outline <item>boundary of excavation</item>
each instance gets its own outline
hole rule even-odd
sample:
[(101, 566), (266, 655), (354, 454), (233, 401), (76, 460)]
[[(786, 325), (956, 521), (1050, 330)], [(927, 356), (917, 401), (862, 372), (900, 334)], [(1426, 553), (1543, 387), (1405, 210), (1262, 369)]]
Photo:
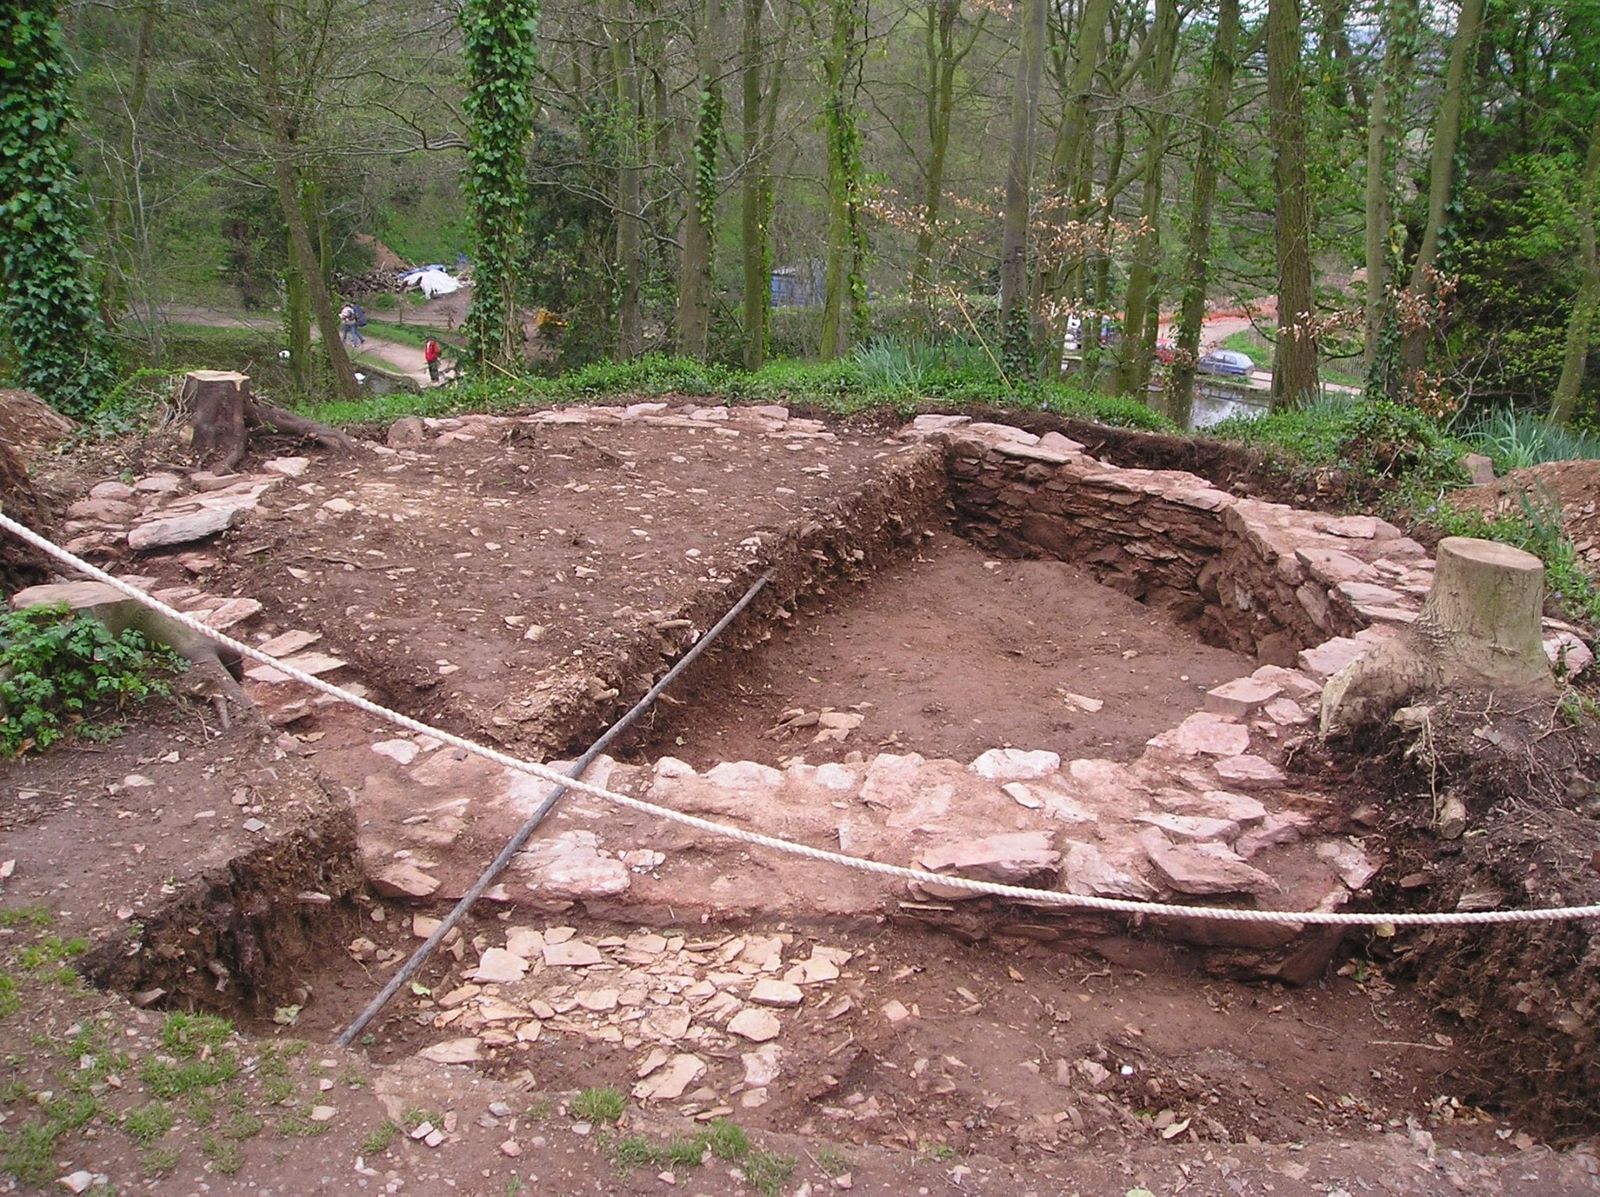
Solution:
[(0, 528), (49, 556), (248, 659), (269, 666), (301, 684), (414, 733), (428, 736), (501, 766), (625, 808), (725, 838), (816, 861), (924, 885), (1008, 899), (1025, 904), (1062, 907), (1095, 913), (1212, 921), (1382, 928), (1521, 924), (1600, 918), (1600, 904), (1487, 911), (1388, 913), (1308, 911), (1299, 912), (1161, 903), (1083, 895), (991, 882), (869, 860), (745, 830), (664, 807), (573, 778), (549, 766), (503, 753), (397, 712), (316, 677), (233, 638), (87, 562), (0, 511)]

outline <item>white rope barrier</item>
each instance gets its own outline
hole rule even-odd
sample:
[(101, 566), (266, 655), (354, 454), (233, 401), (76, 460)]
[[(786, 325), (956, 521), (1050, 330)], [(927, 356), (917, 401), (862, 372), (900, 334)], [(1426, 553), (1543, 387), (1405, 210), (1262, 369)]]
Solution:
[(568, 776), (550, 766), (506, 754), (397, 712), (314, 676), (231, 637), (85, 561), (0, 512), (0, 528), (56, 560), (250, 660), (261, 663), (310, 688), (409, 731), (431, 737), (503, 767), (586, 794), (609, 803), (724, 838), (807, 859), (895, 879), (1043, 906), (1061, 907), (1095, 913), (1235, 922), (1361, 927), (1412, 927), (1494, 925), (1600, 918), (1600, 905), (1484, 911), (1389, 913), (1265, 910), (1150, 902), (1083, 895), (985, 881), (873, 861), (730, 826), (626, 795)]

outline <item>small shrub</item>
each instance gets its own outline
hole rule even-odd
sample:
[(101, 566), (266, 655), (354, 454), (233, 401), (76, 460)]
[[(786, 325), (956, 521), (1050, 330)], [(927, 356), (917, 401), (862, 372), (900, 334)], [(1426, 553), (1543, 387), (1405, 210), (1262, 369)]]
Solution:
[(171, 692), (163, 676), (183, 668), (183, 659), (167, 647), (154, 645), (134, 629), (115, 635), (94, 619), (74, 615), (63, 605), (46, 605), (3, 614), (0, 623), (0, 754), (13, 757), (33, 748), (47, 747), (75, 725), (80, 731), (106, 712)]

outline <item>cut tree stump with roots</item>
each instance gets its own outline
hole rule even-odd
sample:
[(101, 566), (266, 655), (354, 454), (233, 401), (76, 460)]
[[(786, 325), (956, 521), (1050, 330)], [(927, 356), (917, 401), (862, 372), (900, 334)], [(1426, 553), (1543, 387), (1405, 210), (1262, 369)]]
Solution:
[(244, 456), (252, 429), (262, 428), (312, 440), (327, 448), (344, 453), (355, 452), (355, 443), (342, 431), (259, 401), (249, 389), (249, 375), (224, 371), (198, 370), (189, 372), (180, 386), (177, 403), (192, 425), (192, 448), (199, 463), (220, 473), (232, 473)]
[(1321, 709), (1321, 733), (1350, 731), (1385, 717), (1416, 694), (1452, 685), (1553, 695), (1557, 687), (1542, 646), (1544, 566), (1539, 557), (1498, 542), (1451, 536), (1437, 545), (1435, 580), (1417, 620), (1399, 635), (1337, 672), (1324, 687)]

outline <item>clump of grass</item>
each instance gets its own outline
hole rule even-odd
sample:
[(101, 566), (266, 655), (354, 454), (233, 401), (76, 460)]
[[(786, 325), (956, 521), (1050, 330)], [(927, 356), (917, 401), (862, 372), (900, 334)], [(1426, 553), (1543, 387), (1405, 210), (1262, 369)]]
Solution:
[(642, 1135), (633, 1135), (610, 1142), (607, 1146), (616, 1165), (624, 1169), (697, 1167), (709, 1156), (738, 1166), (751, 1186), (764, 1195), (777, 1194), (792, 1174), (796, 1159), (753, 1148), (745, 1131), (735, 1123), (720, 1118), (692, 1137), (679, 1137), (658, 1145)]
[(236, 1142), (208, 1134), (202, 1141), (201, 1151), (218, 1171), (226, 1175), (233, 1175), (240, 1171), (243, 1165), (243, 1154)]
[(176, 1117), (172, 1109), (166, 1102), (154, 1100), (127, 1112), (121, 1124), (125, 1132), (141, 1142), (149, 1143), (163, 1136), (175, 1123)]
[(162, 1098), (173, 1098), (187, 1095), (222, 1084), (238, 1074), (239, 1068), (236, 1060), (227, 1052), (210, 1059), (179, 1062), (152, 1056), (146, 1058), (140, 1069), (140, 1078), (153, 1093)]
[(385, 1151), (394, 1141), (400, 1132), (400, 1126), (393, 1121), (386, 1119), (365, 1136), (360, 1145), (363, 1155), (374, 1155)]
[(204, 1051), (214, 1053), (224, 1045), (234, 1029), (231, 1021), (217, 1016), (201, 1013), (172, 1012), (167, 1017), (162, 1030), (162, 1042), (167, 1051), (178, 1057), (193, 1058)]
[(147, 1176), (164, 1177), (176, 1169), (181, 1153), (178, 1147), (170, 1145), (152, 1147), (141, 1153), (141, 1168)]
[(626, 1110), (626, 1101), (624, 1095), (614, 1087), (584, 1089), (569, 1102), (568, 1111), (578, 1120), (601, 1124), (613, 1124), (620, 1120)]

